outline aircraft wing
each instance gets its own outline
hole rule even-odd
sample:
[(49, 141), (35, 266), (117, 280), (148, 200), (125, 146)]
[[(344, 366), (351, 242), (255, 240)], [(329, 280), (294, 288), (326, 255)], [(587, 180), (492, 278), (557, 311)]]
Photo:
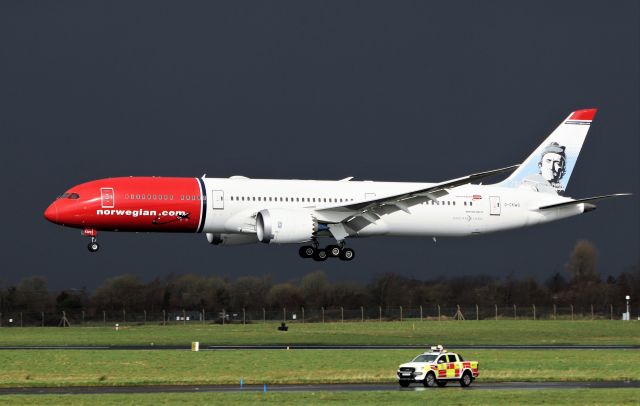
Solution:
[(431, 185), (426, 188), (408, 191), (404, 192), (400, 194), (365, 200), (353, 203), (322, 208), (315, 211), (319, 216), (318, 220), (328, 223), (338, 223), (352, 220), (357, 217), (362, 217), (369, 223), (375, 222), (381, 215), (400, 210), (410, 213), (409, 207), (423, 202), (429, 200), (434, 200), (447, 194), (447, 190), (459, 186), (491, 176), (511, 171), (520, 165), (514, 165), (508, 167), (477, 173)]
[[(542, 210), (563, 207), (575, 204), (584, 203), (588, 203), (594, 201), (603, 199), (624, 196), (628, 196), (632, 193), (618, 193), (616, 194), (612, 194), (592, 197), (573, 200), (566, 201), (558, 203), (542, 206), (537, 208), (537, 210)], [(591, 210), (595, 209), (595, 206), (592, 205)]]

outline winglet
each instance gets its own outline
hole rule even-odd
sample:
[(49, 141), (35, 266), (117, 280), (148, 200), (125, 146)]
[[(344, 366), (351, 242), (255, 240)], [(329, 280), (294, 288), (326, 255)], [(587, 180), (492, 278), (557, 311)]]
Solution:
[(591, 109), (585, 109), (574, 111), (568, 119), (569, 120), (591, 121), (592, 121), (597, 111), (597, 109), (593, 108)]

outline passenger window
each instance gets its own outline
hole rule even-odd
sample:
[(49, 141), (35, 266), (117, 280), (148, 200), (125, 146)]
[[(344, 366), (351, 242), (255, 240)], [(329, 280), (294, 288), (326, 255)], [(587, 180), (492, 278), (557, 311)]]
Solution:
[(439, 359), (438, 357), (437, 363), (439, 364), (446, 363), (446, 357), (447, 356), (443, 355), (442, 356), (441, 355)]
[(448, 357), (448, 362), (452, 363), (457, 362), (456, 355), (454, 354), (449, 354)]

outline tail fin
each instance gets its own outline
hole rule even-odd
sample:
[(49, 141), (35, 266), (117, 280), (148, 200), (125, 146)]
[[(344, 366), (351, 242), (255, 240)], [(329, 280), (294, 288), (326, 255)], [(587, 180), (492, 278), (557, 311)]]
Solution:
[(572, 112), (540, 146), (506, 179), (498, 184), (505, 187), (518, 188), (525, 188), (540, 192), (561, 194), (565, 191), (585, 138), (597, 109), (585, 109)]

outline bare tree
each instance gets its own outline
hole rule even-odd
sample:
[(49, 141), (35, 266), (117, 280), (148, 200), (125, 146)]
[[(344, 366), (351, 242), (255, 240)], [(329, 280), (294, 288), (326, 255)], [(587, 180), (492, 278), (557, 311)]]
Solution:
[(586, 240), (579, 240), (576, 244), (572, 253), (570, 259), (565, 268), (570, 276), (570, 283), (577, 287), (600, 282), (600, 276), (597, 270), (598, 253), (593, 243)]
[(328, 284), (325, 273), (322, 271), (316, 271), (308, 274), (301, 280), (300, 285), (301, 294), (305, 304), (310, 307), (319, 308), (324, 306), (326, 307), (328, 303)]

